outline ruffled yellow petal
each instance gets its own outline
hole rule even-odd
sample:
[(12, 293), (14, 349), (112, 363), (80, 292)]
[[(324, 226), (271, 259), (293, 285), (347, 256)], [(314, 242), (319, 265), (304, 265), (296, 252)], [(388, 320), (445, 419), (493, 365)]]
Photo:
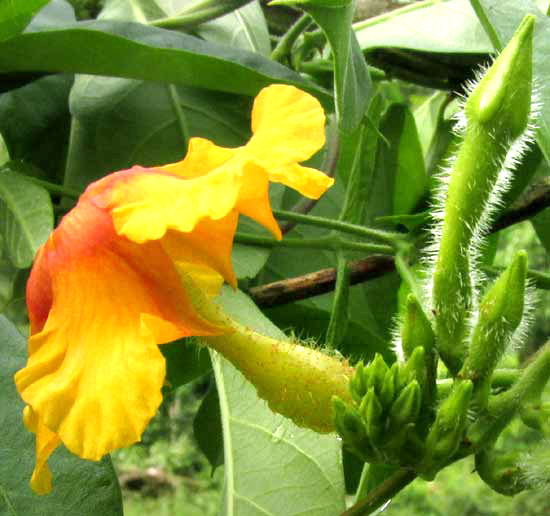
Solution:
[(116, 235), (109, 214), (82, 199), (56, 230), (40, 256), (50, 276), (53, 301), (48, 318), (43, 328), (29, 338), (29, 359), (26, 367), (16, 374), (15, 381), (22, 398), (40, 417), (41, 422), (59, 437), (69, 450), (83, 458), (97, 460), (112, 450), (138, 441), (146, 425), (160, 404), (165, 371), (165, 363), (156, 343), (188, 335), (219, 334), (222, 330), (211, 325), (197, 315), (188, 300), (173, 263), (157, 241), (138, 245)]
[(49, 430), (40, 420), (37, 414), (27, 405), (23, 412), (24, 424), (29, 431), (35, 434), (36, 461), (34, 470), (30, 481), (30, 485), (33, 491), (40, 495), (46, 494), (50, 492), (52, 488), (52, 476), (47, 463), (48, 458), (61, 443), (59, 436)]
[(317, 199), (327, 191), (334, 183), (334, 179), (316, 169), (302, 166), (297, 164), (292, 164), (277, 169), (271, 170), (269, 175), (271, 181), (278, 182), (290, 187), (296, 190), (303, 195), (313, 199)]
[(220, 147), (206, 139), (195, 137), (190, 139), (186, 156), (182, 161), (154, 168), (161, 172), (186, 178), (193, 178), (205, 175), (224, 164), (235, 155), (238, 149), (231, 149)]
[(252, 114), (252, 126), (253, 136), (245, 147), (244, 152), (255, 158), (260, 165), (267, 169), (269, 173), (282, 167), (307, 160), (325, 144), (325, 117), (323, 109), (316, 98), (292, 86), (284, 85), (271, 85), (261, 91), (255, 99)]
[[(198, 286), (207, 290), (213, 294), (217, 294), (219, 290), (215, 292), (212, 289), (220, 276), (235, 288), (236, 278), (232, 267), (231, 254), (234, 235), (237, 227), (238, 213), (232, 210), (229, 214), (218, 220), (204, 219), (197, 223), (193, 231), (189, 233), (184, 233), (169, 229), (161, 240), (161, 245), (173, 261), (177, 263), (179, 267), (185, 267), (189, 273), (193, 267), (198, 274), (193, 275)], [(210, 273), (204, 270), (205, 267), (211, 269)], [(198, 273), (199, 268), (203, 271)]]

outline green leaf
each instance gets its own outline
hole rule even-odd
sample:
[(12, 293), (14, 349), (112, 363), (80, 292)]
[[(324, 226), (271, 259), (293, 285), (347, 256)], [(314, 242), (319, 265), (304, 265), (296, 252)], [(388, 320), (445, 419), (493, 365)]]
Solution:
[(356, 23), (353, 27), (362, 50), (367, 50), (388, 47), (438, 53), (459, 54), (485, 54), (493, 52), (493, 46), (478, 21), (477, 17), (468, 0), (453, 0), (449, 1), (433, 0), (425, 0), (410, 5), (361, 22)]
[(336, 108), (339, 127), (344, 133), (352, 133), (356, 131), (362, 120), (372, 95), (372, 85), (368, 69), (355, 35), (351, 28), (351, 23), (354, 11), (354, 2), (349, 2), (345, 5), (337, 9), (308, 4), (301, 7), (310, 14), (323, 30), (330, 44), (331, 49), (334, 55), (334, 84)]
[(256, 52), (266, 57), (270, 57), (271, 49), (270, 39), (266, 21), (262, 10), (258, 0), (256, 0), (226, 15), (206, 23), (201, 24), (196, 30), (197, 34), (208, 41), (221, 44), (227, 44), (236, 48), (240, 48)]
[(487, 54), (493, 51), (493, 47), (480, 24), (468, 0), (454, 0), (443, 2), (439, 0), (429, 0), (415, 3), (354, 25), (361, 46), (369, 63), (386, 71), (392, 76), (434, 88), (457, 90), (465, 80), (473, 78), (472, 70), (487, 60)]
[(166, 360), (166, 381), (172, 389), (190, 382), (211, 371), (211, 364), (208, 352), (204, 347), (198, 345), (195, 339), (191, 339), (187, 338), (178, 340), (174, 342), (160, 346), (159, 348)]
[(25, 71), (72, 72), (169, 82), (233, 93), (254, 95), (263, 87), (275, 82), (295, 85), (316, 96), (327, 106), (332, 104), (330, 94), (289, 69), (258, 54), (210, 43), (188, 35), (130, 22), (100, 20), (78, 23), (65, 28), (22, 34), (0, 44), (0, 72)]
[[(387, 111), (381, 124), (380, 130), (390, 144), (390, 148), (381, 144), (378, 157), (384, 160), (386, 177), (393, 181), (393, 214), (407, 214), (412, 213), (427, 189), (428, 180), (425, 168), (422, 150), (414, 118), (407, 106), (394, 104)], [(381, 154), (385, 154), (383, 159)]]
[(107, 516), (122, 516), (122, 500), (115, 472), (108, 456), (98, 462), (86, 461), (73, 456), (63, 448), (58, 449), (50, 458), (49, 463), (53, 476), (53, 492), (46, 496), (39, 496), (30, 491), (29, 482), (34, 466), (35, 455), (34, 436), (24, 428), (22, 417), (23, 403), (16, 390), (13, 380), (14, 373), (24, 366), (26, 358), (26, 345), (25, 340), (5, 317), (0, 315), (0, 346), (3, 352), (0, 362), (0, 436), (0, 513), (12, 516), (56, 516), (68, 514), (76, 514), (84, 516), (94, 516), (99, 514)]
[(46, 240), (53, 227), (53, 210), (50, 197), (47, 191), (32, 183), (19, 173), (9, 162), (0, 169), (0, 234), (2, 235), (4, 248), (7, 256), (16, 268), (25, 268), (30, 266), (38, 249)]
[(215, 384), (212, 384), (202, 402), (193, 422), (193, 432), (198, 445), (201, 450), (207, 458), (212, 468), (212, 474), (217, 467), (223, 464), (224, 458), (224, 446), (223, 442), (219, 398)]
[[(222, 514), (242, 516), (264, 514), (276, 515), (307, 514), (322, 516), (332, 516), (344, 511), (344, 485), (339, 442), (334, 435), (322, 435), (296, 426), (285, 418), (270, 411), (265, 403), (257, 398), (255, 390), (234, 367), (218, 355), (213, 355), (213, 364), (220, 403), (224, 441), (224, 461), (225, 481)], [(225, 289), (220, 300), (224, 310), (244, 324), (264, 334), (280, 338), (282, 334), (256, 307), (244, 294)]]
[(62, 150), (67, 144), (69, 136), (70, 120), (68, 105), (68, 97), (73, 81), (72, 75), (56, 75), (39, 79), (20, 88), (15, 89), (0, 95), (0, 131), (4, 138), (12, 159), (18, 159), (31, 163), (40, 169), (46, 172), (46, 177), (58, 180), (62, 178), (60, 174), (64, 167), (65, 154)]
[(23, 1), (9, 0), (0, 0), (0, 42), (20, 33), (25, 28), (32, 18), (49, 0), (27, 0)]

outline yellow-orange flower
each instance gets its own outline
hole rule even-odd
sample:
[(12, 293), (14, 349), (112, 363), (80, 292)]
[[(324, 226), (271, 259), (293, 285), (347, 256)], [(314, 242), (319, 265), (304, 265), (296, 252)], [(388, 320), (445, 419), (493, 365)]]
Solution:
[(192, 138), (184, 161), (156, 168), (135, 167), (109, 175), (90, 185), (37, 254), (27, 287), (27, 302), (31, 326), (28, 364), (15, 375), (16, 386), (27, 405), (23, 414), (26, 427), (36, 435), (36, 464), (30, 485), (38, 494), (51, 491), (51, 476), (46, 460), (60, 443), (82, 458), (97, 460), (110, 451), (137, 441), (161, 402), (161, 389), (165, 374), (165, 362), (157, 346), (183, 336), (223, 334), (225, 329), (203, 319), (194, 311), (179, 276), (183, 269), (202, 290), (215, 295), (224, 279), (235, 287), (236, 280), (231, 263), (231, 248), (239, 214), (247, 215), (269, 229), (278, 239), (282, 236), (269, 206), (268, 181), (280, 182), (316, 199), (334, 182), (319, 171), (298, 165), (324, 145), (324, 112), (316, 99), (292, 86), (274, 85), (262, 90), (255, 100), (252, 115), (252, 137), (246, 145), (235, 149), (221, 148), (202, 138)]

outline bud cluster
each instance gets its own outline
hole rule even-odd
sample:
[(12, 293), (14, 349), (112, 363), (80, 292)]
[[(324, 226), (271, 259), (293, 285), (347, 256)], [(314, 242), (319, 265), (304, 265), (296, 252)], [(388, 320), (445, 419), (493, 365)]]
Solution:
[(421, 410), (426, 394), (426, 354), (424, 348), (418, 346), (413, 352), (407, 361), (402, 364), (394, 363), (390, 368), (385, 362), (381, 355), (377, 355), (371, 363), (365, 366), (361, 361), (357, 364), (354, 375), (350, 381), (350, 390), (352, 401), (347, 403), (337, 396), (333, 396), (334, 420), (335, 427), (347, 446), (356, 454), (368, 462), (411, 465), (416, 461), (422, 446)]

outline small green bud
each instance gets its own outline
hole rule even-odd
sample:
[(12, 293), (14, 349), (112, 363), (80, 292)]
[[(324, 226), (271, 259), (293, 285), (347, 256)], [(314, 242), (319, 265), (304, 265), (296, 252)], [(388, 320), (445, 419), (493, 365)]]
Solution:
[(367, 388), (375, 387), (374, 388), (377, 394), (381, 392), (384, 382), (385, 376), (389, 369), (385, 362), (383, 358), (380, 354), (376, 353), (375, 357), (368, 367), (367, 376)]
[(381, 404), (385, 408), (389, 408), (393, 401), (396, 394), (397, 385), (398, 381), (398, 365), (395, 363), (386, 373), (384, 378), (384, 382), (381, 390), (379, 396)]
[(426, 352), (423, 347), (418, 346), (413, 351), (411, 355), (404, 365), (401, 366), (399, 370), (399, 385), (401, 389), (406, 387), (410, 381), (416, 379), (423, 389), (426, 384), (426, 359), (425, 361)]
[(356, 364), (355, 368), (355, 372), (350, 381), (350, 392), (354, 400), (359, 404), (365, 395), (367, 391), (367, 375), (365, 367), (362, 361), (361, 361)]
[(377, 454), (370, 444), (366, 434), (366, 430), (359, 413), (355, 408), (345, 403), (342, 399), (337, 396), (332, 396), (333, 422), (333, 426), (341, 437), (346, 448), (365, 461), (372, 461), (379, 458)]
[(510, 138), (516, 138), (525, 130), (530, 114), (532, 82), (532, 43), (535, 20), (535, 16), (527, 14), (524, 18), (513, 37), (471, 94), (468, 99), (465, 106), (465, 113), (468, 120), (475, 120), (482, 124), (507, 130)]
[(397, 398), (393, 403), (390, 410), (390, 419), (392, 428), (396, 428), (409, 423), (413, 423), (417, 420), (420, 410), (422, 398), (421, 389), (419, 383), (414, 379), (408, 386), (403, 389)]
[(474, 329), (469, 354), (458, 376), (471, 379), (475, 386), (474, 392), (477, 408), (483, 408), (486, 404), (490, 390), (490, 378), (498, 362), (505, 350), (514, 332), (520, 323), (523, 315), (527, 266), (527, 254), (523, 251), (518, 253), (510, 265), (499, 277), (484, 297), (480, 305), (478, 323)]
[(406, 358), (410, 357), (416, 347), (421, 346), (427, 351), (432, 350), (434, 345), (435, 337), (431, 324), (417, 299), (413, 294), (409, 294), (406, 303), (406, 311), (401, 333), (402, 348)]
[(524, 472), (518, 464), (519, 457), (518, 453), (500, 453), (492, 450), (490, 451), (482, 451), (476, 454), (475, 459), (475, 464), (476, 470), (481, 479), (496, 492), (505, 495), (512, 496), (530, 487), (526, 481)]
[(443, 402), (438, 411), (434, 422), (428, 434), (426, 441), (426, 453), (417, 469), (425, 479), (433, 479), (436, 473), (457, 450), (462, 440), (465, 426), (467, 420), (466, 416), (473, 390), (473, 385), (471, 381), (467, 380), (455, 383), (453, 390), (447, 399)]
[(384, 431), (383, 408), (376, 395), (373, 387), (371, 387), (360, 406), (359, 411), (364, 420), (367, 434), (371, 442), (375, 445), (379, 443)]

